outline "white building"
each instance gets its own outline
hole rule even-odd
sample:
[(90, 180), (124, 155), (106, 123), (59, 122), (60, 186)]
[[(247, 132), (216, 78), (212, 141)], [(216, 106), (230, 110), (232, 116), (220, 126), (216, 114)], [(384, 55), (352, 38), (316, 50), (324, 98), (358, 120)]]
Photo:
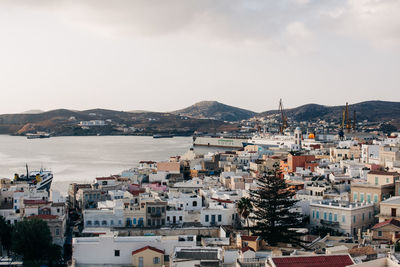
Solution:
[(201, 210), (200, 219), (201, 224), (204, 226), (230, 225), (231, 225), (235, 222), (237, 214), (235, 204), (231, 203), (211, 202), (209, 207)]
[(317, 201), (310, 204), (310, 225), (313, 227), (319, 226), (317, 227), (325, 226), (349, 235), (357, 235), (359, 230), (364, 231), (374, 225), (374, 203), (354, 203), (330, 201)]
[(102, 235), (98, 237), (91, 237), (73, 238), (73, 253), (72, 257), (74, 266), (132, 266), (132, 252), (139, 249), (147, 246), (151, 246), (164, 251), (165, 255), (171, 255), (176, 247), (192, 247), (196, 246), (196, 236), (191, 235), (173, 236), (142, 236), (118, 237), (111, 235)]
[(89, 228), (94, 227), (124, 227), (124, 215), (122, 202), (120, 201), (112, 201), (98, 202), (98, 209), (85, 209), (83, 212), (84, 226)]

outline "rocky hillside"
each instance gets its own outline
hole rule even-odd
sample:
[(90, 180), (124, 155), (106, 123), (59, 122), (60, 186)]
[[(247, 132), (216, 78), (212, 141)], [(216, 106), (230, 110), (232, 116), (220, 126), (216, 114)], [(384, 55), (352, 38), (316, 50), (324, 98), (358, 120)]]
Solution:
[[(400, 102), (378, 101), (367, 101), (349, 105), (349, 111), (351, 119), (355, 110), (356, 112), (356, 117), (357, 121), (367, 120), (372, 122), (391, 121), (400, 121)], [(302, 106), (286, 110), (285, 109), (285, 114), (292, 119), (298, 121), (313, 121), (321, 119), (332, 121), (340, 121), (342, 117), (342, 113), (344, 106), (326, 106), (315, 104), (308, 104)], [(258, 114), (261, 116), (270, 115), (279, 113), (278, 109), (277, 110), (268, 111)]]
[(208, 118), (216, 120), (229, 121), (239, 121), (253, 117), (258, 113), (252, 111), (239, 108), (223, 104), (216, 101), (203, 101), (195, 104), (186, 108), (172, 112), (173, 114), (185, 116), (202, 119)]
[[(53, 133), (55, 135), (89, 135), (102, 134), (106, 135), (119, 134), (127, 134), (126, 130), (132, 128), (140, 129), (132, 133), (135, 134), (174, 133), (179, 134), (190, 134), (195, 131), (210, 132), (228, 131), (237, 129), (237, 125), (215, 120), (190, 118), (168, 113), (147, 112), (139, 113), (133, 113), (102, 109), (97, 109), (81, 111), (73, 111), (64, 109), (60, 109), (37, 114), (8, 114), (0, 115), (0, 133), (5, 134), (15, 134), (22, 135), (29, 132), (44, 131)], [(106, 125), (99, 127), (91, 127), (88, 129), (83, 129), (79, 125), (79, 121), (102, 120), (106, 121)]]

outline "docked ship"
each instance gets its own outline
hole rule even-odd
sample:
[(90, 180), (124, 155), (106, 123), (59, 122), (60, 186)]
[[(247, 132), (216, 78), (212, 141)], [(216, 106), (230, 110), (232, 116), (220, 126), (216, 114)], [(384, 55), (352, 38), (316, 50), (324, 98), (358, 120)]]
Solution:
[(22, 175), (15, 174), (14, 178), (14, 182), (19, 183), (27, 183), (31, 186), (30, 187), (34, 188), (38, 190), (44, 190), (49, 191), (50, 189), (53, 178), (53, 173), (50, 171), (41, 169), (38, 171), (30, 171), (28, 170), (28, 166), (26, 166), (26, 174), (22, 174)]
[(243, 143), (247, 141), (247, 139), (246, 138), (236, 137), (205, 136), (197, 136), (193, 137), (193, 145), (196, 146), (220, 147), (231, 148), (241, 148), (243, 147)]
[(27, 133), (26, 135), (27, 139), (35, 139), (50, 138), (50, 134), (45, 132), (39, 132), (35, 133)]
[(271, 149), (274, 148), (279, 149), (298, 150), (296, 144), (298, 144), (294, 135), (271, 134), (269, 133), (261, 133), (255, 135), (251, 138), (247, 140), (243, 143), (243, 146), (252, 145), (256, 145), (267, 148)]

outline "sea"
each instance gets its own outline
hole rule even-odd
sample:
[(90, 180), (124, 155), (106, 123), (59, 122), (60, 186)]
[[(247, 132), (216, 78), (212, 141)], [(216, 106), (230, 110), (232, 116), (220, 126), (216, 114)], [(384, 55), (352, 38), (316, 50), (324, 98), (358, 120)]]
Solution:
[[(184, 155), (192, 146), (192, 137), (155, 138), (147, 136), (92, 136), (54, 137), (43, 139), (29, 139), (19, 136), (0, 135), (0, 178), (13, 178), (15, 173), (22, 174), (26, 172), (26, 164), (30, 170), (48, 169), (52, 171), (54, 175), (52, 187), (65, 195), (68, 189), (68, 185), (73, 182), (91, 182), (97, 177), (119, 174), (124, 170), (136, 167), (141, 160), (165, 161), (171, 156)], [(194, 147), (195, 152), (206, 154), (210, 152), (225, 150), (220, 148)]]

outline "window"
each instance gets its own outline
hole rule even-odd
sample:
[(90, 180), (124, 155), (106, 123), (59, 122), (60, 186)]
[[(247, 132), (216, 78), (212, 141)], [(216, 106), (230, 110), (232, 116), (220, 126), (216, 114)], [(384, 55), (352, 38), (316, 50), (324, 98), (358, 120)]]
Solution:
[(143, 257), (139, 257), (139, 267), (144, 267), (143, 262)]
[(179, 221), (182, 221), (183, 220), (182, 216), (179, 216)]
[(353, 194), (353, 201), (356, 202), (358, 201), (358, 194), (359, 193), (355, 192)]
[(92, 225), (92, 221), (88, 220), (86, 223), (87, 226), (91, 226)]
[(372, 215), (370, 211), (369, 213), (369, 216), (368, 216), (370, 220), (372, 217)]
[(209, 215), (205, 215), (205, 222), (209, 222)]
[(365, 214), (363, 212), (362, 217), (363, 222), (365, 219)]
[(370, 203), (371, 203), (371, 194), (367, 194), (367, 202)]
[(342, 215), (342, 223), (345, 223), (346, 219), (345, 221), (346, 216), (344, 215)]
[(396, 208), (391, 208), (391, 215), (392, 217), (396, 217)]
[(215, 214), (211, 215), (211, 222), (214, 223), (215, 223), (216, 219), (215, 217), (217, 216), (213, 215)]
[(103, 220), (102, 223), (103, 226), (107, 225), (107, 221), (105, 220)]
[(378, 185), (378, 177), (375, 177), (375, 185)]
[(160, 213), (161, 212), (161, 208), (159, 207), (156, 208), (156, 213)]
[(329, 213), (329, 221), (332, 221), (332, 213)]
[(61, 229), (57, 228), (55, 230), (55, 235), (58, 236), (60, 235), (60, 230)]
[(193, 207), (197, 207), (197, 201), (193, 201), (193, 205), (192, 203)]
[(114, 255), (115, 257), (119, 257), (120, 255), (120, 250), (114, 250)]
[(334, 214), (334, 221), (337, 222), (337, 214)]
[(151, 213), (151, 207), (148, 207), (147, 210), (148, 213)]
[(374, 194), (374, 203), (378, 203), (378, 195), (376, 194)]
[(170, 221), (170, 217), (168, 215), (167, 217), (167, 221)]
[(96, 220), (94, 223), (94, 225), (99, 226), (100, 224), (100, 222)]
[(222, 220), (222, 215), (218, 215), (218, 222), (221, 222)]
[(152, 213), (155, 213), (155, 207), (152, 207), (151, 210)]
[(382, 235), (382, 231), (378, 231), (378, 236), (381, 237)]
[(110, 225), (114, 225), (114, 221), (112, 220), (110, 220)]
[(324, 212), (324, 220), (327, 220), (327, 214), (328, 213)]
[(148, 226), (151, 226), (151, 219), (148, 219)]
[(153, 264), (159, 264), (160, 262), (160, 258), (158, 257), (154, 257), (153, 260)]
[(316, 219), (319, 219), (319, 211), (316, 211)]
[(137, 223), (137, 222), (136, 218), (133, 218), (133, 224), (136, 225)]
[(161, 209), (163, 214), (165, 211), (165, 207), (162, 207)]
[(315, 211), (313, 209), (312, 213), (312, 217), (314, 220), (315, 216)]
[(386, 178), (386, 183), (389, 183), (389, 178)]
[(357, 222), (356, 221), (356, 216), (354, 214), (353, 219), (353, 223)]
[(364, 193), (360, 193), (360, 202), (364, 202)]

